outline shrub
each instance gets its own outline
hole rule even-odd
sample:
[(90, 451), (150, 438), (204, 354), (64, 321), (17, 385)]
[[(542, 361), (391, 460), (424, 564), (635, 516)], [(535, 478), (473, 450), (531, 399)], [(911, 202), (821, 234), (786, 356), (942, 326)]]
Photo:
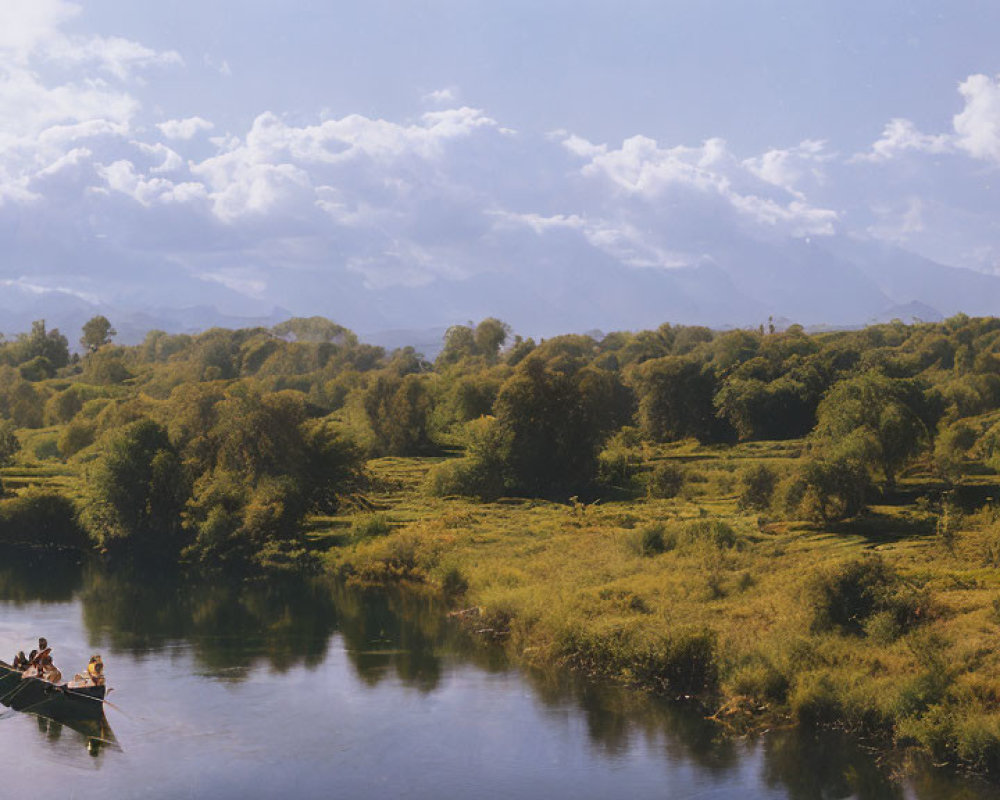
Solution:
[(59, 458), (61, 454), (57, 442), (57, 438), (56, 434), (47, 432), (34, 438), (32, 445), (32, 451), (34, 456), (40, 460)]
[(65, 426), (57, 441), (58, 450), (65, 460), (94, 443), (96, 433), (96, 424), (84, 418), (76, 418)]
[(71, 499), (52, 491), (31, 487), (21, 492), (18, 496), (0, 501), (0, 542), (11, 544), (85, 549), (90, 545), (87, 536), (77, 521), (76, 509)]
[(662, 553), (674, 546), (673, 538), (666, 534), (665, 526), (660, 523), (653, 523), (632, 531), (627, 538), (629, 549), (638, 556), (649, 557)]
[(816, 574), (809, 586), (814, 630), (838, 629), (844, 632), (859, 634), (863, 632), (867, 621), (882, 611), (888, 616), (875, 625), (885, 628), (891, 619), (901, 632), (911, 627), (926, 613), (927, 598), (918, 592), (906, 588), (895, 571), (878, 556), (870, 556), (847, 562)]
[(706, 542), (719, 549), (727, 549), (736, 546), (738, 542), (738, 536), (729, 524), (720, 520), (697, 520), (687, 524), (684, 529), (685, 538), (693, 542)]
[(671, 463), (663, 462), (656, 465), (651, 472), (647, 481), (647, 493), (650, 498), (665, 499), (676, 497), (683, 486), (686, 477), (682, 469)]
[(602, 484), (612, 487), (623, 487), (628, 486), (638, 469), (641, 460), (635, 451), (619, 445), (606, 447), (598, 456), (598, 478)]
[(959, 759), (977, 771), (995, 777), (1000, 775), (1000, 717), (996, 714), (979, 714), (959, 720), (955, 727), (955, 749)]
[(826, 671), (801, 674), (788, 701), (792, 714), (799, 724), (808, 728), (813, 728), (830, 725), (838, 721), (844, 715), (841, 701), (837, 694), (834, 681)]
[(738, 501), (739, 507), (743, 509), (766, 510), (770, 505), (777, 481), (777, 474), (770, 468), (762, 464), (758, 464), (751, 467), (741, 475), (741, 489)]
[(857, 461), (845, 458), (829, 459), (815, 459), (804, 466), (801, 473), (806, 488), (801, 507), (808, 518), (818, 521), (830, 521), (854, 516), (864, 509), (872, 490), (871, 478), (863, 465)]
[(357, 515), (351, 524), (351, 538), (357, 542), (388, 535), (393, 529), (392, 522), (386, 515), (378, 513)]
[(468, 582), (457, 566), (452, 566), (446, 569), (441, 579), (441, 585), (442, 593), (448, 598), (454, 598), (459, 596), (465, 594), (468, 588)]
[(789, 679), (766, 658), (758, 661), (744, 665), (736, 670), (729, 682), (731, 693), (749, 697), (759, 702), (785, 702), (789, 689)]

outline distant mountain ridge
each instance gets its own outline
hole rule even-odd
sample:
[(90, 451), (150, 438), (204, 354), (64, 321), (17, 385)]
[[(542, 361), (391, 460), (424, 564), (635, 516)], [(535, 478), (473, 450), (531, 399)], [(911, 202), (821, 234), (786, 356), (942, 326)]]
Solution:
[(307, 308), (274, 307), (264, 314), (259, 299), (245, 305), (249, 313), (224, 313), (211, 303), (175, 308), (96, 303), (66, 290), (33, 288), (13, 281), (0, 286), (0, 329), (9, 336), (29, 329), (32, 320), (45, 318), (49, 327), (58, 327), (75, 347), (83, 323), (96, 314), (105, 314), (116, 327), (120, 344), (138, 344), (150, 329), (194, 333), (213, 327), (270, 327), (292, 316), (324, 315), (359, 332), (363, 340), (391, 348), (409, 345), (429, 356), (437, 352), (447, 326), (495, 315), (511, 324), (517, 333), (535, 338), (595, 329), (607, 331), (652, 328), (664, 323), (705, 325), (717, 328), (756, 326), (773, 317), (815, 328), (849, 327), (893, 319), (934, 321), (961, 312), (976, 316), (1000, 314), (1000, 276), (943, 265), (889, 244), (844, 236), (766, 241), (732, 234), (718, 240), (687, 243), (704, 254), (695, 265), (670, 268), (633, 267), (595, 249), (564, 242), (532, 241), (523, 254), (533, 268), (497, 269), (463, 278), (439, 279), (421, 286), (372, 288), (348, 282), (326, 301), (318, 290)]

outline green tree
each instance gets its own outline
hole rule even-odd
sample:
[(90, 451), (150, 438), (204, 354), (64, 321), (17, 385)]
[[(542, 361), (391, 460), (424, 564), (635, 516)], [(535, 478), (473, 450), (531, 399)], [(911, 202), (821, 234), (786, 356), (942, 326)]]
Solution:
[(616, 413), (615, 382), (591, 369), (562, 371), (551, 367), (540, 353), (533, 353), (526, 358), (501, 388), (494, 406), (497, 428), (497, 441), (500, 447), (499, 460), (504, 466), (506, 485), (512, 492), (532, 496), (584, 492), (592, 486), (597, 475), (599, 449), (607, 433), (622, 423)]
[(176, 555), (183, 543), (181, 513), (189, 493), (189, 487), (176, 450), (170, 442), (165, 429), (150, 419), (141, 419), (130, 424), (110, 438), (88, 474), (82, 516), (85, 525), (98, 544), (109, 549), (123, 549), (143, 558)]
[(102, 315), (97, 315), (89, 320), (83, 325), (80, 343), (85, 350), (92, 352), (109, 343), (117, 333), (108, 319)]
[(45, 320), (33, 321), (30, 333), (24, 334), (19, 334), (13, 348), (14, 364), (20, 364), (39, 357), (46, 359), (53, 369), (59, 369), (66, 366), (69, 361), (69, 354), (68, 341), (65, 336), (61, 335), (58, 329), (47, 330)]
[(436, 361), (438, 367), (456, 363), (465, 358), (475, 356), (477, 352), (475, 332), (471, 325), (456, 325), (449, 327), (445, 334), (443, 347)]
[(474, 340), (476, 352), (487, 359), (491, 363), (495, 363), (503, 346), (510, 334), (511, 330), (510, 326), (498, 319), (490, 317), (481, 321), (477, 326), (474, 332)]
[(303, 518), (311, 509), (329, 514), (337, 508), (340, 496), (354, 489), (362, 466), (359, 450), (329, 426), (307, 420), (302, 395), (288, 391), (265, 395), (245, 386), (233, 389), (211, 411), (216, 420), (208, 435), (213, 443), (203, 448), (203, 456), (213, 460), (196, 480), (185, 521), (195, 540), (185, 553), (192, 559), (212, 564), (268, 566), (275, 558), (297, 558), (304, 541)]
[(357, 336), (350, 330), (323, 317), (316, 316), (307, 318), (295, 317), (278, 324), (271, 329), (274, 335), (286, 339), (290, 338), (298, 342), (327, 343), (334, 343), (339, 345), (354, 346), (358, 344)]
[(424, 380), (413, 374), (401, 376), (389, 372), (380, 374), (370, 383), (363, 396), (363, 406), (375, 437), (376, 452), (383, 455), (419, 455), (427, 453), (435, 449), (428, 430), (429, 417), (432, 409), (431, 397)]
[(627, 377), (637, 396), (639, 422), (644, 434), (654, 441), (667, 442), (693, 436), (704, 442), (728, 439), (728, 426), (716, 417), (713, 402), (717, 384), (713, 371), (694, 357), (668, 356), (646, 361), (628, 370)]
[(827, 452), (844, 454), (867, 465), (872, 465), (882, 473), (887, 486), (893, 487), (898, 469), (929, 442), (929, 428), (936, 423), (938, 412), (931, 406), (919, 385), (914, 380), (890, 378), (875, 371), (839, 381), (825, 395), (818, 408), (815, 438)]

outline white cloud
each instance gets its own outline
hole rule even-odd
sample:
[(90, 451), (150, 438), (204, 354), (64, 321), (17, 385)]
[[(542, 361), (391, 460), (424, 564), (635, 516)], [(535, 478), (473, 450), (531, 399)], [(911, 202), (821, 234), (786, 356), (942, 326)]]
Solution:
[(957, 88), (964, 100), (964, 109), (952, 118), (953, 133), (930, 134), (922, 133), (910, 119), (894, 118), (887, 123), (880, 138), (873, 144), (870, 152), (856, 155), (851, 161), (885, 162), (907, 153), (923, 153), (938, 154), (960, 152), (977, 159), (1000, 163), (1000, 75), (995, 79), (983, 74), (969, 75)]
[(45, 50), (45, 58), (66, 65), (85, 63), (92, 63), (120, 80), (128, 79), (136, 68), (143, 69), (160, 66), (183, 65), (183, 60), (177, 51), (156, 51), (138, 43), (121, 37), (77, 37), (55, 36), (47, 43)]
[(6, 59), (21, 63), (25, 62), (33, 52), (41, 49), (57, 35), (59, 27), (77, 15), (81, 9), (78, 5), (60, 0), (5, 0), (3, 11), (3, 23), (0, 27), (0, 54), (6, 54)]
[(148, 144), (138, 141), (131, 141), (134, 146), (153, 161), (157, 163), (150, 167), (150, 173), (159, 174), (177, 172), (186, 166), (184, 159), (174, 150), (161, 143)]
[(983, 74), (971, 75), (959, 85), (959, 90), (965, 100), (965, 108), (953, 118), (957, 145), (973, 157), (1000, 163), (1000, 75), (995, 80)]
[(458, 98), (457, 89), (453, 87), (446, 87), (426, 93), (422, 96), (423, 101), (435, 104), (447, 104), (456, 102)]
[[(716, 198), (754, 223), (798, 237), (832, 234), (838, 215), (835, 210), (815, 207), (806, 202), (802, 194), (774, 181), (781, 159), (766, 156), (739, 161), (729, 150), (724, 140), (717, 138), (706, 140), (701, 147), (679, 146), (667, 149), (661, 148), (655, 140), (644, 136), (635, 136), (625, 140), (617, 151), (594, 145), (577, 137), (567, 137), (563, 145), (573, 153), (589, 159), (580, 170), (584, 176), (606, 180), (626, 194), (653, 204), (670, 200), (672, 193), (690, 191), (709, 198)], [(809, 142), (801, 151), (816, 157), (816, 145)], [(762, 180), (761, 170), (770, 170), (771, 180)], [(781, 176), (787, 183), (788, 174)]]
[(748, 158), (743, 161), (743, 165), (762, 180), (782, 188), (800, 199), (806, 199), (804, 194), (798, 187), (804, 179), (810, 178), (815, 182), (823, 183), (826, 176), (824, 165), (833, 159), (833, 155), (825, 153), (825, 142), (818, 140), (805, 140), (795, 147), (786, 149), (772, 149), (759, 156)]
[(198, 116), (188, 118), (168, 120), (156, 126), (168, 139), (189, 140), (202, 131), (211, 130), (215, 127), (213, 123)]
[(947, 134), (925, 134), (919, 131), (913, 122), (904, 118), (894, 118), (887, 123), (880, 138), (873, 144), (870, 152), (853, 156), (853, 161), (883, 162), (897, 157), (901, 154), (908, 152), (945, 153), (950, 151), (953, 146), (952, 138)]

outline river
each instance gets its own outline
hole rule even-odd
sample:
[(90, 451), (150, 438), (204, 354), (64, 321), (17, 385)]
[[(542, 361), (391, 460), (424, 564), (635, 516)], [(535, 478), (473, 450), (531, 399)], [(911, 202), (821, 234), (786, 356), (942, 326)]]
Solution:
[(3, 796), (65, 798), (443, 798), (812, 798), (974, 798), (996, 796), (991, 787), (938, 770), (915, 768), (907, 779), (843, 736), (775, 732), (750, 739), (729, 738), (693, 710), (571, 676), (521, 669), (507, 663), (500, 652), (473, 643), (450, 623), (434, 600), (405, 593), (357, 592), (317, 578), (269, 586), (157, 578), (64, 560), (3, 554), (0, 562), (0, 657), (6, 658), (45, 635), (64, 674), (83, 669), (91, 653), (101, 652), (112, 691), (103, 742), (56, 722), (0, 708), (0, 733), (4, 742)]

